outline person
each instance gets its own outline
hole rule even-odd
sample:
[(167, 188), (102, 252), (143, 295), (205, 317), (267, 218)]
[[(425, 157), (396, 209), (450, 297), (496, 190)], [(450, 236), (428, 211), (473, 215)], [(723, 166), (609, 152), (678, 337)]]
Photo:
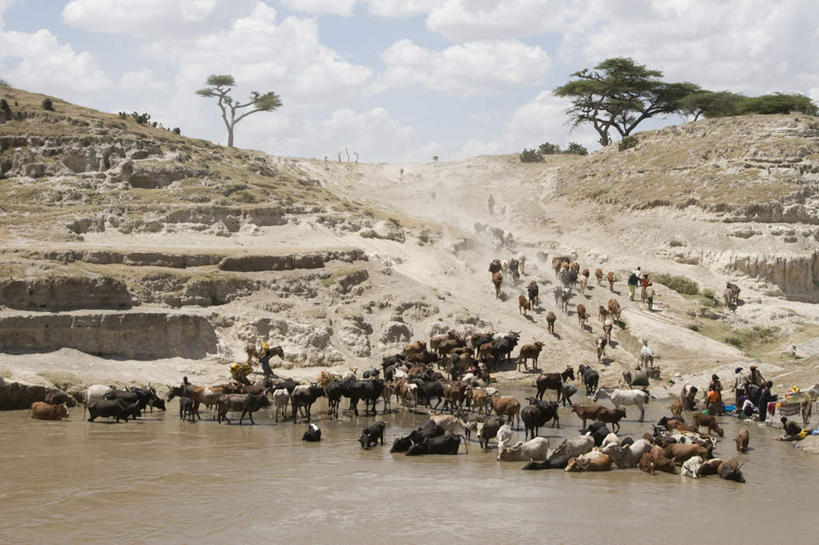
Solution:
[(723, 404), (721, 396), (722, 386), (719, 377), (715, 374), (713, 374), (706, 393), (706, 406), (708, 409), (710, 414), (715, 415), (721, 415), (723, 412)]
[(272, 372), (271, 367), (270, 369), (269, 361), (272, 355), (267, 341), (263, 341), (259, 353), (259, 360), (263, 370), (264, 375), (266, 378), (271, 376)]
[(488, 199), (488, 209), (490, 214), (494, 214), (494, 206), (495, 202), (494, 198), (492, 194), (491, 193)]
[(767, 415), (768, 405), (773, 399), (770, 389), (772, 386), (772, 381), (767, 381), (764, 386), (760, 394), (758, 405), (759, 411), (759, 422), (765, 422)]
[(628, 278), (627, 283), (629, 291), (629, 300), (634, 301), (635, 294), (636, 288), (639, 282), (639, 266), (636, 270), (632, 271)]
[(649, 282), (647, 292), (647, 303), (649, 311), (653, 311), (653, 305), (655, 294), (655, 290), (652, 282)]
[(735, 406), (738, 412), (742, 402), (742, 398), (745, 394), (745, 388), (746, 378), (741, 373), (743, 369), (742, 367), (737, 367), (735, 370), (735, 379), (733, 388), (735, 392)]
[(695, 397), (698, 391), (698, 390), (695, 386), (691, 386), (683, 400), (684, 410), (692, 410), (690, 411), (696, 410), (696, 406)]
[(753, 403), (750, 399), (746, 398), (743, 403), (742, 410), (740, 414), (740, 418), (750, 418), (753, 416), (755, 407)]
[(784, 430), (784, 438), (789, 439), (794, 438), (800, 435), (802, 431), (802, 427), (794, 421), (790, 420), (783, 416), (781, 420)]
[(647, 290), (651, 283), (648, 274), (644, 274), (640, 279), (639, 283), (641, 288), (641, 302), (645, 303), (647, 299)]
[(750, 374), (749, 372), (748, 382), (757, 386), (761, 388), (764, 387), (766, 381), (765, 381), (757, 367), (753, 364), (750, 368)]

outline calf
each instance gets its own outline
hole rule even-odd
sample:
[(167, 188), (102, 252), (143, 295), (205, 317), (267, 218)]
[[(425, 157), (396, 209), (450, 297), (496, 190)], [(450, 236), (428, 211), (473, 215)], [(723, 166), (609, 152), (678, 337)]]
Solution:
[(544, 460), (547, 458), (548, 450), (548, 439), (541, 437), (536, 437), (524, 443), (525, 442), (519, 441), (514, 446), (499, 448), (497, 461), (521, 461)]
[(735, 440), (736, 442), (736, 448), (738, 452), (745, 452), (748, 450), (749, 436), (749, 431), (745, 428), (741, 428), (739, 431)]
[(615, 275), (614, 273), (610, 271), (606, 276), (606, 278), (609, 284), (610, 290), (610, 291), (614, 292)]
[(717, 425), (715, 417), (701, 413), (695, 413), (693, 416), (693, 420), (696, 432), (698, 432), (700, 427), (706, 427), (709, 435), (713, 430), (721, 437), (725, 436), (722, 428)]
[(382, 421), (376, 421), (362, 431), (359, 440), (361, 446), (364, 450), (368, 450), (372, 446), (374, 446), (379, 443), (383, 446), (384, 442), (384, 435), (386, 424)]
[(605, 354), (605, 350), (608, 343), (608, 338), (605, 335), (597, 337), (596, 342), (596, 347), (597, 359), (599, 363)]
[(525, 370), (528, 369), (527, 362), (530, 358), (533, 363), (533, 369), (537, 369), (537, 362), (539, 355), (543, 347), (543, 342), (536, 342), (534, 343), (521, 346), (519, 355), (517, 359), (517, 365), (523, 364)]
[(602, 281), (604, 276), (603, 270), (600, 268), (596, 268), (594, 273), (597, 281), (598, 286), (602, 285)]
[(556, 315), (551, 311), (546, 314), (547, 327), (547, 331), (554, 336), (555, 334), (555, 330), (554, 328), (556, 320)]
[(319, 427), (311, 422), (302, 437), (302, 441), (311, 442), (319, 442), (321, 439), (321, 431)]
[[(275, 414), (275, 421), (279, 422), (279, 414), (281, 413), (282, 417), (286, 418), (287, 407), (290, 403), (290, 395), (286, 389), (277, 389), (272, 394), (272, 396)], [(339, 383), (336, 381), (332, 381), (328, 386), (328, 392), (331, 388), (332, 383)]]
[(30, 406), (30, 414), (31, 418), (36, 419), (57, 421), (69, 416), (69, 411), (65, 403), (56, 404), (52, 404), (44, 402), (33, 402)]
[(503, 280), (503, 275), (500, 271), (492, 274), (492, 282), (494, 286), (495, 290), (496, 299), (500, 299), (501, 289), (502, 284)]
[(586, 395), (589, 396), (594, 394), (597, 388), (599, 380), (599, 373), (595, 370), (588, 366), (581, 364), (578, 369), (579, 374), (586, 388)]
[(664, 450), (660, 447), (656, 445), (653, 445), (650, 450), (644, 453), (640, 459), (639, 466), (641, 470), (653, 475), (656, 470), (674, 474), (675, 472), (675, 465), (674, 461), (666, 456)]
[(680, 419), (682, 412), (683, 408), (681, 400), (675, 400), (669, 407), (673, 416)]
[(531, 304), (528, 300), (527, 297), (521, 294), (519, 297), (519, 312), (525, 316), (526, 316), (527, 311), (531, 310)]
[[(407, 456), (430, 454), (447, 455), (457, 455), (461, 441), (461, 436), (451, 435), (446, 435), (437, 437), (425, 439), (420, 443), (412, 445), (406, 453)], [(469, 452), (465, 441), (464, 440), (465, 451)]]
[(608, 317), (609, 313), (607, 309), (607, 308), (602, 305), (601, 304), (598, 308), (598, 317), (601, 323), (604, 323), (605, 321)]
[(587, 311), (585, 305), (581, 304), (577, 304), (576, 309), (578, 320), (579, 325), (581, 329), (584, 329), (585, 324), (588, 319)]

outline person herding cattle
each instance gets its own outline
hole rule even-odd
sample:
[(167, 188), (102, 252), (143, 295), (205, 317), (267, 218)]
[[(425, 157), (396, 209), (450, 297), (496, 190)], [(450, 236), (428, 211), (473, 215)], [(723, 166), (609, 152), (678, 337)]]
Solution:
[(636, 270), (632, 271), (628, 278), (627, 282), (629, 293), (629, 300), (634, 301), (635, 294), (636, 288), (639, 283), (640, 268), (638, 267)]

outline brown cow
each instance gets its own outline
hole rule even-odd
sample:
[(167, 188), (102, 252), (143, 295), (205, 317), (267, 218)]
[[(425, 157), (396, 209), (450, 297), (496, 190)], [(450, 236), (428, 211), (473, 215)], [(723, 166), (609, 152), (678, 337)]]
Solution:
[(586, 308), (583, 304), (577, 304), (576, 309), (579, 325), (581, 329), (583, 329), (586, 321), (588, 320), (588, 316)]
[(749, 438), (749, 431), (745, 428), (741, 428), (739, 431), (735, 440), (736, 442), (736, 447), (738, 452), (746, 452), (748, 448)]
[(484, 388), (472, 388), (471, 393), (471, 406), (479, 413), (488, 413), (489, 411), (490, 397)]
[(65, 403), (56, 405), (43, 402), (33, 402), (30, 406), (30, 416), (34, 419), (49, 420), (56, 421), (69, 416), (69, 412)]
[(496, 299), (500, 299), (501, 287), (503, 280), (503, 276), (500, 271), (492, 274), (492, 282), (495, 288)]
[(426, 350), (426, 344), (424, 341), (416, 340), (416, 341), (408, 344), (404, 346), (403, 352), (405, 355), (411, 353), (418, 353), (422, 352)]
[(621, 309), (619, 303), (616, 299), (612, 298), (608, 301), (608, 309), (611, 316), (615, 321), (620, 321)]
[(609, 344), (611, 343), (611, 335), (613, 327), (613, 323), (611, 319), (606, 319), (603, 326), (603, 332)]
[(457, 338), (457, 336), (454, 331), (449, 331), (448, 333), (431, 336), (429, 343), (431, 350), (436, 350), (442, 342), (449, 340), (453, 340)]
[(506, 417), (506, 420), (511, 426), (517, 417), (518, 425), (520, 424), (520, 404), (516, 398), (509, 396), (501, 396), (497, 394), (491, 397), (490, 400), (492, 407), (496, 415)]
[(588, 268), (584, 268), (582, 272), (581, 273), (582, 276), (586, 277), (587, 281), (589, 279), (590, 275), (590, 271)]
[(606, 277), (610, 287), (610, 291), (614, 291), (615, 276), (614, 272), (609, 272)]
[(596, 415), (596, 419), (612, 425), (611, 426), (614, 433), (618, 433), (620, 428), (619, 421), (627, 416), (625, 409), (621, 408), (610, 409), (606, 407), (601, 406)]
[(596, 268), (595, 271), (595, 276), (597, 280), (598, 286), (602, 285), (602, 281), (604, 276), (603, 271), (601, 268)]
[(569, 267), (570, 271), (577, 273), (579, 273), (580, 269), (580, 266), (578, 262), (575, 261), (571, 263)]
[(546, 314), (547, 329), (550, 334), (555, 335), (555, 331), (554, 328), (556, 320), (556, 315), (551, 311)]
[(486, 363), (494, 360), (494, 342), (483, 343), (479, 349), (479, 359), (482, 363)]
[(669, 409), (670, 409), (673, 416), (678, 418), (681, 417), (682, 412), (683, 408), (682, 403), (680, 400), (676, 400), (670, 405)]
[(569, 472), (592, 471), (607, 471), (611, 469), (612, 463), (612, 458), (608, 455), (597, 450), (595, 450), (575, 458), (570, 459), (564, 471)]
[(524, 369), (528, 369), (527, 364), (527, 360), (532, 359), (533, 361), (533, 369), (537, 369), (537, 361), (540, 353), (543, 347), (543, 342), (536, 342), (534, 343), (521, 346), (519, 355), (517, 359), (517, 363), (518, 367), (523, 362)]
[(582, 429), (586, 430), (586, 420), (597, 420), (597, 416), (601, 409), (606, 409), (603, 406), (594, 404), (589, 405), (573, 405), (571, 409), (582, 421)]
[(438, 354), (442, 356), (447, 355), (453, 352), (457, 349), (461, 348), (465, 348), (466, 344), (466, 340), (459, 338), (447, 340), (439, 344), (438, 349)]
[(711, 459), (713, 447), (707, 448), (697, 444), (685, 443), (674, 443), (666, 446), (663, 453), (668, 457), (673, 459), (677, 465), (681, 465), (690, 458), (694, 456), (699, 456), (704, 459)]
[(693, 416), (694, 425), (697, 431), (703, 426), (707, 428), (709, 436), (712, 431), (717, 433), (720, 437), (724, 437), (724, 431), (716, 422), (715, 417), (710, 415), (706, 415), (703, 413), (695, 413)]
[(671, 419), (666, 422), (666, 428), (670, 431), (674, 431), (674, 430), (694, 433), (698, 433), (698, 427), (692, 424), (687, 424), (680, 420), (675, 419)]
[(640, 460), (639, 466), (641, 470), (653, 475), (655, 470), (663, 471), (673, 474), (675, 473), (675, 466), (674, 461), (666, 456), (663, 449), (657, 445), (653, 445), (650, 450), (644, 453)]
[(531, 310), (531, 305), (525, 295), (520, 294), (519, 297), (519, 310), (525, 317), (527, 311)]
[(607, 308), (602, 305), (600, 305), (598, 309), (598, 317), (601, 322), (605, 322), (605, 321), (609, 314)]
[(450, 409), (450, 411), (461, 408), (466, 396), (467, 383), (462, 381), (451, 382), (445, 383), (443, 387), (444, 397), (444, 405), (442, 410)]

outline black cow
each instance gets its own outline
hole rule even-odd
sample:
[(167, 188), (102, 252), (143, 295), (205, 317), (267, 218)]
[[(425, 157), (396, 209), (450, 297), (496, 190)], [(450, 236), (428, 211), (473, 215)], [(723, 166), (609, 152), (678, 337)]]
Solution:
[(194, 402), (192, 399), (184, 397), (179, 397), (179, 413), (180, 419), (184, 420), (187, 416), (190, 421), (195, 421)]
[(584, 365), (580, 365), (578, 369), (580, 377), (581, 377), (586, 388), (586, 396), (592, 396), (596, 392), (599, 380), (599, 373), (589, 366)]
[(295, 388), (301, 384), (290, 377), (285, 379), (281, 379), (274, 381), (270, 381), (268, 388), (270, 392), (280, 389), (286, 389), (291, 396)]
[(377, 421), (372, 424), (363, 430), (360, 436), (359, 441), (364, 450), (368, 450), (371, 446), (375, 446), (379, 441), (383, 447), (384, 441), (384, 434), (386, 426), (383, 421)]
[[(449, 455), (457, 455), (462, 437), (461, 435), (444, 435), (442, 436), (426, 439), (420, 443), (412, 445), (406, 453), (407, 456), (430, 454)], [(464, 441), (465, 449), (469, 452), (465, 441)]]
[(87, 407), (89, 414), (88, 422), (93, 422), (96, 417), (115, 417), (117, 424), (122, 417), (127, 423), (128, 417), (135, 418), (140, 415), (139, 402), (127, 403), (118, 399), (97, 399), (88, 404)]
[(406, 360), (406, 356), (403, 354), (395, 354), (395, 355), (382, 358), (382, 368), (386, 369), (387, 367), (400, 365), (404, 364)]
[(68, 406), (72, 407), (76, 405), (76, 401), (64, 391), (55, 388), (47, 391), (44, 398), (44, 402), (53, 405), (59, 405), (64, 403)]
[(537, 284), (534, 280), (527, 285), (527, 290), (530, 306), (534, 309), (536, 304), (539, 304), (539, 289)]
[(320, 397), (325, 395), (324, 390), (319, 386), (315, 384), (311, 384), (308, 386), (303, 386), (302, 388), (294, 389), (291, 395), (292, 411), (294, 422), (295, 423), (298, 414), (298, 410), (303, 407), (305, 408), (307, 415), (307, 421), (310, 422), (311, 416), (311, 408), (313, 403)]
[[(340, 400), (346, 388), (345, 384), (334, 378), (330, 383), (327, 384), (325, 391), (328, 401), (329, 406), (328, 413), (336, 417), (337, 418), (340, 404)], [(348, 382), (351, 382), (355, 379), (352, 379)]]
[(546, 460), (542, 462), (529, 461), (522, 469), (525, 470), (537, 470), (560, 469), (564, 469), (568, 464), (570, 457), (566, 455), (553, 455)]
[(364, 379), (372, 379), (379, 378), (380, 372), (378, 369), (372, 369), (365, 371), (362, 375)]
[(227, 417), (227, 412), (232, 411), (241, 412), (239, 424), (241, 425), (244, 417), (248, 414), (251, 424), (255, 424), (252, 414), (263, 407), (270, 407), (269, 399), (265, 395), (245, 394), (225, 394), (218, 397), (217, 405), (217, 422), (220, 423), (223, 419), (230, 425), (230, 421)]
[[(415, 379), (411, 382), (418, 386), (419, 402), (433, 410), (438, 408), (444, 396), (444, 392), (443, 383), (438, 380), (427, 381), (423, 380)], [(431, 404), (431, 398), (436, 398), (436, 404), (433, 408)]]
[(317, 425), (310, 423), (302, 438), (303, 441), (312, 442), (319, 442), (321, 439), (321, 430)]
[(377, 414), (376, 403), (378, 399), (382, 394), (385, 386), (384, 379), (370, 379), (368, 380), (357, 380), (348, 382), (343, 392), (343, 395), (350, 398), (350, 402), (355, 416), (359, 416), (357, 407), (359, 399), (363, 399), (365, 403), (365, 415), (369, 413), (371, 407), (373, 414)]
[(423, 426), (417, 428), (407, 435), (402, 437), (396, 438), (393, 443), (390, 452), (405, 452), (414, 444), (420, 443), (427, 439), (444, 435), (445, 431), (442, 427), (438, 425), (432, 420), (428, 420)]
[(550, 420), (553, 420), (552, 427), (559, 426), (558, 403), (553, 401), (544, 402), (533, 398), (528, 398), (530, 404), (522, 409), (520, 413), (520, 418), (524, 423), (526, 436), (525, 439), (529, 439), (530, 433), (533, 439), (538, 435), (540, 427)]
[(510, 332), (510, 333), (501, 338), (494, 341), (493, 348), (493, 365), (497, 365), (500, 360), (509, 360), (511, 356), (511, 353), (517, 344), (520, 334), (519, 332)]
[(594, 439), (594, 443), (596, 447), (600, 447), (605, 437), (610, 433), (605, 422), (599, 420), (592, 423), (587, 427), (586, 431), (591, 433), (592, 438)]

